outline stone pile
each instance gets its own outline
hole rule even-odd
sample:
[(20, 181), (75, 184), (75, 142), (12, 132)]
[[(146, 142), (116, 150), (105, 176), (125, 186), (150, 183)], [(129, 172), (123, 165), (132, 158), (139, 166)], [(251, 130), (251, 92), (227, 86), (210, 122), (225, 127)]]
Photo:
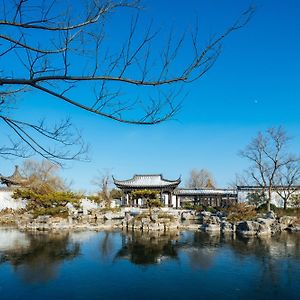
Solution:
[(274, 213), (265, 214), (251, 221), (229, 222), (226, 215), (221, 212), (213, 213), (205, 211), (199, 212), (192, 210), (165, 210), (153, 209), (150, 214), (149, 210), (138, 210), (122, 209), (119, 211), (106, 211), (102, 209), (92, 209), (85, 213), (79, 210), (72, 210), (67, 218), (47, 216), (39, 216), (35, 218), (33, 215), (27, 212), (22, 212), (18, 214), (10, 212), (0, 215), (0, 224), (8, 226), (15, 226), (21, 229), (46, 230), (59, 229), (90, 229), (97, 230), (118, 228), (133, 231), (158, 231), (162, 232), (180, 230), (201, 230), (210, 233), (237, 233), (245, 237), (254, 236), (268, 236), (286, 230), (293, 232), (300, 231), (300, 222), (299, 218), (290, 216), (277, 217)]

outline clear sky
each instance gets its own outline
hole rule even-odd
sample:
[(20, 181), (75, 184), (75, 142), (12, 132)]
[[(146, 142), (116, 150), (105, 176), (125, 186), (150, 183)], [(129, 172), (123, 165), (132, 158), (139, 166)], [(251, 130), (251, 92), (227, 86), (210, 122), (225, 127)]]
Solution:
[[(252, 3), (257, 5), (256, 15), (246, 27), (234, 33), (224, 41), (222, 54), (212, 69), (203, 77), (186, 87), (188, 94), (181, 110), (176, 116), (176, 120), (149, 127), (126, 125), (103, 119), (56, 101), (42, 94), (32, 93), (30, 99), (22, 100), (15, 114), (19, 116), (29, 115), (34, 118), (46, 116), (50, 118), (70, 115), (77, 127), (81, 129), (85, 140), (91, 145), (90, 162), (70, 162), (61, 174), (73, 183), (73, 188), (90, 191), (95, 189), (91, 182), (98, 172), (108, 168), (117, 179), (128, 179), (134, 174), (162, 173), (166, 178), (174, 179), (182, 175), (183, 182), (192, 168), (206, 168), (212, 172), (219, 187), (225, 187), (234, 179), (235, 175), (247, 167), (248, 163), (238, 156), (238, 151), (244, 148), (256, 133), (269, 127), (282, 125), (293, 138), (292, 145), (292, 152), (300, 153), (300, 89), (300, 2), (296, 0), (271, 0), (251, 2), (244, 0), (163, 0), (146, 0), (145, 5), (145, 19), (153, 18), (154, 24), (163, 27), (172, 23), (176, 30), (192, 26), (197, 16), (200, 23), (200, 31), (206, 39), (215, 33), (220, 32), (233, 22), (242, 11)], [(18, 159), (13, 161), (0, 159), (0, 173), (7, 175), (12, 172), (14, 164), (22, 162)], [(111, 30), (116, 32), (123, 25), (121, 17)]]

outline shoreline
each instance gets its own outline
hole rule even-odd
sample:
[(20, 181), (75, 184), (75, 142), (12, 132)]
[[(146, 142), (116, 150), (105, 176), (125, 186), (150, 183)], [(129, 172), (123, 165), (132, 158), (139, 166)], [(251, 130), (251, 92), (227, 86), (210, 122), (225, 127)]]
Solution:
[(42, 216), (34, 217), (27, 212), (20, 214), (11, 212), (0, 214), (0, 228), (12, 228), (24, 231), (54, 231), (65, 230), (80, 231), (91, 230), (95, 231), (118, 230), (149, 232), (154, 232), (191, 231), (202, 231), (211, 234), (216, 234), (227, 233), (238, 234), (245, 237), (258, 236), (271, 236), (277, 233), (285, 231), (294, 232), (300, 232), (300, 221), (299, 217), (287, 216), (278, 217), (274, 214), (268, 215), (261, 215), (252, 220), (243, 220), (236, 222), (229, 222), (226, 217), (220, 213), (211, 213), (206, 211), (198, 212), (190, 210), (176, 210), (162, 211), (158, 210), (154, 211), (150, 214), (146, 211), (132, 213), (124, 209), (119, 212), (105, 212), (97, 210), (91, 212), (85, 215), (71, 215), (66, 218), (47, 216)]

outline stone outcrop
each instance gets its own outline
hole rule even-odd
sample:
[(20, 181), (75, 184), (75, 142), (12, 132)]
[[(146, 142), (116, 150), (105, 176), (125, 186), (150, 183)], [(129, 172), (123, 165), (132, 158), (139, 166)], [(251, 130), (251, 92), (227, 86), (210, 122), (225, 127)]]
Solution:
[(225, 214), (221, 212), (213, 213), (204, 211), (200, 212), (189, 210), (177, 210), (173, 209), (167, 210), (154, 209), (150, 212), (146, 209), (123, 209), (116, 211), (109, 211), (101, 209), (92, 209), (85, 213), (81, 210), (71, 209), (68, 218), (48, 216), (41, 216), (35, 217), (31, 214), (27, 212), (19, 212), (19, 213), (8, 211), (0, 215), (0, 224), (7, 226), (15, 226), (21, 229), (27, 230), (78, 229), (90, 229), (97, 230), (118, 228), (133, 231), (143, 231), (150, 232), (158, 231), (162, 232), (180, 230), (201, 230), (210, 233), (237, 233), (245, 237), (258, 236), (268, 236), (286, 230), (293, 232), (300, 231), (300, 222), (299, 218), (289, 216), (277, 217), (273, 214), (262, 215), (254, 220), (237, 222), (229, 222)]

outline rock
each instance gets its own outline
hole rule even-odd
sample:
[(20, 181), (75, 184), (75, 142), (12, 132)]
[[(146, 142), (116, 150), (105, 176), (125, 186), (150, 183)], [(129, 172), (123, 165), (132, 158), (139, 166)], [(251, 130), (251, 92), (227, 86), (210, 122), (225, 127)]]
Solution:
[(237, 232), (243, 235), (248, 236), (252, 236), (256, 235), (259, 229), (260, 224), (258, 222), (252, 221), (242, 221), (237, 224), (237, 229), (236, 227)]
[(271, 235), (271, 227), (269, 225), (265, 224), (258, 223), (260, 224), (258, 229), (257, 234), (258, 236), (265, 235)]
[(286, 230), (290, 227), (297, 222), (297, 217), (289, 216), (284, 216), (280, 218), (279, 219), (279, 223), (281, 230)]
[(273, 225), (276, 221), (276, 219), (270, 218), (258, 218), (257, 221), (258, 223), (263, 224), (269, 226)]
[(151, 214), (151, 220), (154, 222), (158, 222), (159, 217), (158, 214), (159, 213), (153, 212)]
[(272, 219), (276, 219), (276, 214), (272, 211), (270, 211), (266, 213), (266, 218)]
[(202, 211), (200, 214), (203, 216), (210, 217), (212, 213), (207, 211)]
[(220, 228), (222, 232), (234, 232), (235, 230), (235, 225), (231, 223), (224, 220), (222, 221), (221, 222)]
[(184, 220), (192, 220), (194, 218), (191, 213), (191, 211), (185, 211), (181, 213), (181, 219)]
[(220, 218), (217, 216), (213, 216), (213, 215), (209, 217), (207, 221), (207, 224), (214, 224), (216, 225), (220, 224)]
[(269, 225), (265, 223), (260, 223), (256, 221), (243, 221), (237, 224), (237, 232), (245, 236), (251, 236), (260, 235), (258, 236), (265, 235), (269, 235), (271, 234), (271, 230), (270, 225)]
[(286, 229), (289, 231), (292, 232), (300, 232), (300, 225), (292, 225)]
[(41, 224), (45, 223), (48, 223), (50, 219), (50, 216), (49, 215), (45, 215), (43, 216), (38, 216), (35, 220), (36, 223), (43, 223)]

